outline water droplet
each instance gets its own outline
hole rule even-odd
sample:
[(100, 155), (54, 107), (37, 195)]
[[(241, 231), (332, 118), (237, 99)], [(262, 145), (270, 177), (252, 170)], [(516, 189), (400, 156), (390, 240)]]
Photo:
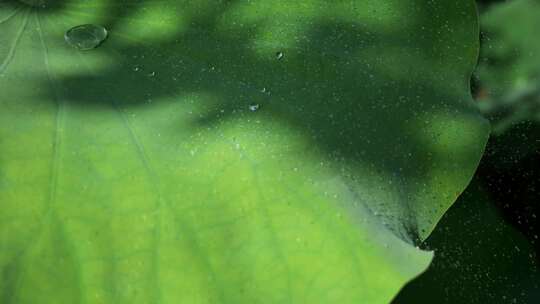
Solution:
[(83, 25), (75, 26), (67, 31), (64, 36), (66, 42), (71, 46), (79, 50), (90, 50), (95, 48), (98, 46), (107, 38), (108, 34), (107, 30), (101, 26), (90, 24), (85, 24)]
[(249, 110), (253, 112), (257, 111), (258, 109), (259, 111), (260, 105), (258, 104), (250, 104), (249, 106)]
[(283, 52), (280, 51), (276, 53), (276, 57), (279, 61), (280, 60), (282, 59), (284, 55)]

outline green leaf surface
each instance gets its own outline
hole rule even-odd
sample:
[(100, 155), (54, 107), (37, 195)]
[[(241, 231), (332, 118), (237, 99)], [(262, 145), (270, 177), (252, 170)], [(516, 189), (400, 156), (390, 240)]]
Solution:
[[(388, 303), (401, 287), (427, 267), (433, 255), (414, 247), (415, 242), (425, 239), (471, 178), (484, 147), (489, 126), (476, 112), (469, 93), (469, 78), (477, 56), (477, 19), (473, 0), (443, 1), (398, 0), (348, 1), (218, 1), (75, 0), (69, 1), (2, 1), (0, 14), (0, 303)], [(64, 32), (81, 24), (98, 24), (108, 29), (108, 38), (94, 50), (80, 51), (64, 42)]]

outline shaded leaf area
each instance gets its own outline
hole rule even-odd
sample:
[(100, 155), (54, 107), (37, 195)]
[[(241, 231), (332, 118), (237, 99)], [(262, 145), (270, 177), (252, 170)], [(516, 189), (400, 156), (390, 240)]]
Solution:
[[(1, 3), (0, 80), (2, 95), (0, 102), (0, 231), (1, 303), (9, 303), (385, 303), (389, 302), (403, 284), (426, 269), (432, 254), (418, 249), (413, 244), (427, 237), (437, 222), (465, 187), (477, 165), (487, 137), (487, 124), (476, 112), (467, 87), (477, 51), (476, 11), (472, 1), (345, 1), (337, 3), (310, 1), (279, 3), (273, 1), (54, 1), (31, 7), (15, 1)], [(64, 31), (81, 24), (100, 24), (109, 30), (109, 38), (94, 51), (80, 52), (64, 43)]]
[(479, 105), (493, 123), (495, 134), (501, 134), (514, 124), (526, 121), (540, 121), (540, 55), (540, 42), (537, 38), (537, 30), (540, 26), (540, 0), (518, 0), (503, 2), (492, 5), (481, 13), (482, 45), (479, 64), (475, 77), (479, 83), (478, 96)]
[(540, 302), (540, 275), (538, 267), (538, 258), (533, 248), (526, 238), (507, 223), (496, 207), (491, 203), (493, 199), (480, 178), (476, 177), (465, 192), (445, 215), (425, 245), (435, 251), (435, 257), (428, 271), (406, 286), (392, 303), (405, 303), (516, 303), (531, 304)]
[(464, 194), (445, 216), (432, 236), (426, 242), (427, 246), (435, 250), (434, 261), (429, 270), (403, 289), (394, 303), (539, 303), (540, 297), (538, 266), (540, 249), (538, 216), (539, 208), (540, 129), (537, 121), (539, 92), (537, 75), (534, 71), (538, 60), (536, 30), (540, 14), (537, 1), (507, 1), (479, 1), (482, 23), (482, 49), (478, 69), (473, 80), (473, 89), (481, 109), (486, 113), (493, 124), (495, 135), (491, 137), (473, 183)]
[(493, 5), (502, 3), (508, 0), (477, 0), (477, 5), (480, 12), (481, 13), (485, 10), (489, 8)]

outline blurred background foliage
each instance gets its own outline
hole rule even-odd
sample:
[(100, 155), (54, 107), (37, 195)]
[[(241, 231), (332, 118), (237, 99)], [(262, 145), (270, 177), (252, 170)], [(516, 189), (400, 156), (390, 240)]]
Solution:
[(428, 271), (407, 285), (395, 299), (393, 304), (424, 303), (521, 303), (532, 304), (540, 303), (539, 245), (540, 187), (540, 0), (478, 0), (481, 28), (481, 50), (477, 68), (471, 83), (472, 93), (480, 110), (492, 123), (493, 133), (480, 166), (470, 186), (443, 218), (437, 228), (424, 245), (428, 249), (434, 250), (437, 255)]

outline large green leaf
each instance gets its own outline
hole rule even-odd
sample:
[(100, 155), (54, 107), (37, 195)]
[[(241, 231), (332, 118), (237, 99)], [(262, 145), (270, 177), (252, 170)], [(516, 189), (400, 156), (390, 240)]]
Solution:
[[(472, 0), (432, 1), (415, 0), (331, 1), (174, 1), (32, 1), (35, 7), (13, 1), (3, 3), (0, 10), (0, 204), (0, 302), (6, 303), (388, 303), (402, 285), (425, 269), (433, 254), (416, 249), (414, 242), (424, 239), (471, 178), (486, 141), (488, 125), (473, 109), (468, 82), (477, 54), (476, 11)], [(100, 47), (83, 53), (64, 43), (64, 32), (72, 27), (87, 23), (104, 25), (110, 36)]]

